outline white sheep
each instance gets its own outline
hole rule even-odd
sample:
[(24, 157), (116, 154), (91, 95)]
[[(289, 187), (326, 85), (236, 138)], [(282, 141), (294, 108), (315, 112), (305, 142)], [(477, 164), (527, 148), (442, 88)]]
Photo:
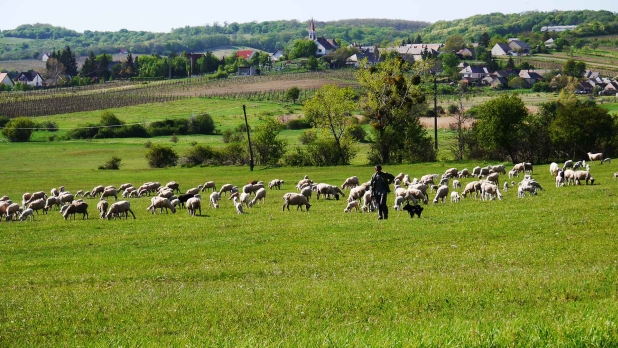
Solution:
[(407, 196), (406, 199), (411, 200), (413, 201), (415, 205), (419, 202), (416, 201), (421, 200), (424, 204), (428, 204), (428, 199), (426, 195), (420, 190), (410, 187), (412, 188), (408, 188), (407, 192)]
[(353, 208), (356, 209), (357, 213), (359, 210), (359, 202), (355, 200), (354, 201), (348, 202), (346, 208), (344, 209), (344, 213), (350, 212)]
[(484, 182), (481, 186), (481, 199), (484, 200), (489, 200), (487, 199), (493, 200), (497, 197), (500, 201), (502, 199), (502, 195), (499, 190), (497, 185), (492, 183), (493, 182)]
[(244, 214), (243, 203), (239, 201), (238, 197), (234, 197), (233, 200), (234, 204), (237, 214)]
[(615, 172), (613, 176), (614, 180), (615, 182), (618, 177), (618, 172)]
[(113, 203), (109, 208), (107, 213), (106, 214), (107, 219), (111, 219), (113, 216), (115, 221), (116, 217), (121, 218), (123, 213), (125, 214), (125, 218), (128, 219), (128, 213), (130, 212), (135, 220), (135, 218), (136, 218), (133, 212), (130, 208), (130, 202), (126, 201), (120, 201)]
[(315, 190), (317, 194), (317, 198), (319, 201), (320, 195), (324, 195), (327, 199), (332, 195), (338, 200), (340, 195), (342, 198), (345, 194), (344, 193), (339, 187), (323, 183), (321, 183), (315, 186)]
[(301, 212), (303, 204), (305, 206), (307, 211), (308, 211), (311, 206), (306, 197), (300, 194), (294, 193), (287, 193), (282, 197), (285, 201), (284, 205), (283, 203), (282, 211), (285, 211), (286, 206), (289, 212), (289, 206), (292, 205), (296, 205), (297, 207), (297, 211), (300, 207)]
[(362, 198), (364, 196), (365, 192), (369, 190), (370, 185), (366, 183), (364, 183), (350, 190), (350, 192), (347, 200), (349, 201), (358, 200)]
[(108, 202), (104, 200), (105, 201), (99, 201), (97, 205), (97, 209), (99, 212), (100, 218), (103, 219), (105, 218), (106, 212), (108, 208), (109, 204)]
[(467, 178), (471, 176), (468, 168), (464, 168), (458, 173), (458, 177), (461, 178)]
[(566, 160), (564, 164), (562, 169), (565, 170), (567, 168), (572, 168), (574, 167), (574, 163), (573, 160)]
[(87, 211), (88, 205), (86, 202), (80, 201), (82, 202), (73, 202), (67, 206), (67, 207), (62, 213), (63, 216), (65, 220), (67, 220), (69, 215), (73, 215), (74, 220), (75, 216), (78, 212), (79, 213), (83, 215), (82, 219), (88, 219), (88, 213)]
[(261, 188), (255, 192), (255, 196), (253, 200), (251, 201), (251, 205), (255, 205), (258, 202), (265, 203), (266, 191), (264, 188)]
[(176, 208), (172, 205), (170, 200), (167, 198), (156, 196), (151, 198), (151, 205), (145, 210), (150, 211), (151, 211), (152, 214), (156, 214), (156, 209), (160, 209), (161, 214), (165, 208), (166, 212), (169, 208), (174, 214), (176, 212)]
[(486, 180), (492, 182), (497, 185), (499, 185), (499, 173), (495, 172), (496, 173), (492, 173), (487, 176)]
[(475, 193), (475, 198), (479, 198), (478, 197), (481, 191), (481, 183), (478, 181), (475, 181), (471, 182), (466, 185), (462, 194), (462, 197), (465, 198), (469, 194)]
[(461, 184), (459, 180), (453, 180), (452, 187), (454, 189), (456, 189), (461, 188)]
[(376, 209), (375, 205), (373, 201), (373, 196), (371, 191), (366, 191), (364, 195), (363, 196), (363, 205), (360, 209), (364, 212), (372, 212)]
[(101, 195), (100, 200), (106, 200), (107, 197), (114, 197), (116, 202), (117, 200), (117, 190), (114, 188), (110, 188), (105, 190), (104, 191)]
[(552, 162), (549, 169), (551, 175), (552, 174), (555, 178), (560, 169), (557, 163), (556, 162)]
[(216, 191), (216, 185), (214, 181), (206, 181), (202, 186), (201, 192), (203, 192), (207, 189), (209, 189), (213, 191), (213, 192)]
[(441, 200), (443, 203), (445, 199), (445, 198), (448, 194), (449, 190), (449, 187), (445, 185), (441, 186), (436, 190), (436, 195), (433, 201), (433, 203), (437, 203)]
[(130, 183), (125, 183), (121, 185), (120, 185), (118, 189), (118, 191), (123, 191), (129, 188), (133, 187), (134, 186)]
[(305, 187), (301, 190), (300, 194), (306, 197), (307, 199), (307, 201), (309, 201), (312, 195), (313, 190), (311, 186), (307, 186), (309, 187)]
[(31, 220), (34, 221), (34, 211), (30, 208), (28, 208), (23, 211), (19, 217), (20, 222), (21, 221), (25, 221), (29, 216)]
[[(47, 214), (46, 204), (46, 200), (42, 199), (37, 199), (28, 204), (27, 208), (32, 209), (32, 210), (37, 212), (37, 215), (39, 210), (43, 210), (44, 215), (46, 212)], [(53, 197), (48, 197), (48, 199), (51, 198)]]
[(271, 190), (275, 188), (275, 187), (280, 190), (282, 185), (284, 184), (284, 180), (274, 179), (268, 183), (268, 186)]
[(601, 163), (601, 164), (606, 163), (611, 163), (611, 158), (606, 158), (602, 160)]
[(212, 205), (216, 210), (219, 206), (220, 196), (219, 192), (215, 191), (216, 192), (212, 192), (209, 198), (209, 207)]
[(350, 189), (355, 187), (359, 185), (359, 180), (357, 176), (353, 176), (348, 178), (347, 178), (341, 186), (342, 189), (346, 189), (346, 188)]
[(458, 192), (452, 192), (451, 195), (451, 203), (459, 203), (461, 198)]
[(34, 192), (27, 201), (23, 205), (25, 206), (35, 200), (40, 199), (42, 198), (46, 200), (48, 198), (44, 191), (37, 191), (39, 192)]
[(590, 161), (594, 163), (595, 160), (602, 161), (603, 159), (603, 153), (593, 153), (589, 152), (587, 153)]
[(450, 168), (445, 171), (444, 175), (448, 176), (449, 178), (453, 178), (458, 176), (458, 172), (457, 168)]
[[(201, 189), (202, 189), (202, 185), (198, 185), (196, 188), (192, 188), (186, 191), (185, 194), (199, 194)], [(173, 192), (172, 193), (173, 195)]]
[(232, 184), (226, 184), (222, 185), (219, 191), (219, 194), (222, 195), (225, 193), (227, 196), (227, 192), (231, 192), (233, 189), (234, 185)]
[(199, 211), (199, 215), (201, 216), (201, 200), (198, 194), (195, 196), (187, 200), (186, 205), (189, 215), (194, 216), (196, 215), (196, 211), (200, 210)]
[(399, 196), (395, 197), (395, 204), (393, 208), (396, 210), (400, 210), (405, 200), (403, 196)]
[(561, 169), (556, 176), (555, 178), (556, 188), (563, 187), (565, 183), (564, 173)]

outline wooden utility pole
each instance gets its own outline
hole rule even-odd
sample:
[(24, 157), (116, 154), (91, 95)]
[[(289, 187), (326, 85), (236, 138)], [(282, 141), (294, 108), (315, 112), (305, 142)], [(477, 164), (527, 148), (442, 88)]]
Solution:
[(246, 128), (247, 135), (248, 139), (249, 152), (250, 156), (250, 170), (253, 171), (254, 167), (254, 160), (251, 143), (250, 136), (250, 132), (247, 118), (246, 109), (246, 105), (243, 104), (243, 110)]

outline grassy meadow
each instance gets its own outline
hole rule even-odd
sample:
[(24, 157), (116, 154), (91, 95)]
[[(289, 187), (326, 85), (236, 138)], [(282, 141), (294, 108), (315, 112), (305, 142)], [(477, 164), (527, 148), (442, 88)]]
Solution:
[[(610, 347), (618, 345), (618, 251), (616, 247), (617, 183), (611, 179), (618, 163), (591, 166), (596, 185), (556, 188), (546, 166), (536, 166), (534, 176), (547, 189), (535, 197), (517, 198), (515, 187), (509, 190), (502, 201), (483, 202), (467, 198), (458, 204), (446, 203), (426, 205), (421, 220), (391, 209), (389, 221), (376, 221), (376, 214), (342, 213), (346, 202), (313, 198), (310, 212), (281, 211), (283, 193), (294, 190), (294, 183), (306, 175), (318, 182), (340, 185), (347, 176), (356, 175), (363, 181), (368, 180), (374, 169), (365, 165), (325, 168), (273, 168), (221, 167), (148, 169), (144, 155), (143, 140), (109, 140), (100, 141), (0, 143), (1, 174), (4, 179), (0, 193), (20, 202), (22, 193), (49, 189), (62, 185), (72, 192), (100, 185), (140, 184), (147, 181), (179, 181), (182, 191), (208, 181), (241, 185), (251, 180), (285, 179), (281, 192), (268, 190), (266, 201), (237, 216), (230, 201), (223, 200), (220, 209), (208, 208), (205, 199), (201, 216), (190, 217), (185, 209), (173, 214), (153, 215), (145, 211), (149, 198), (130, 199), (137, 219), (104, 221), (97, 218), (96, 199), (88, 199), (90, 218), (65, 221), (57, 211), (35, 216), (35, 222), (0, 222), (0, 347), (113, 346), (407, 346), (587, 346)], [(468, 168), (485, 163), (438, 162), (384, 167), (391, 173), (405, 172), (416, 178), (428, 173), (441, 173), (449, 167)], [(124, 166), (119, 171), (102, 171), (94, 169), (114, 154), (122, 156)], [(177, 147), (189, 142), (182, 137)]]

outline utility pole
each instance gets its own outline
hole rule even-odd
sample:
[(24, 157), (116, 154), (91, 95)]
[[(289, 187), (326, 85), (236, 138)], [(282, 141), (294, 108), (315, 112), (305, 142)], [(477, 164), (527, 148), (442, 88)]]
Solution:
[(437, 116), (438, 118), (437, 109), (437, 82), (436, 71), (431, 71), (434, 76), (434, 127), (435, 147), (436, 152), (438, 149), (438, 135)]
[(247, 118), (246, 111), (246, 107), (243, 103), (243, 109), (245, 122), (247, 135), (248, 139), (249, 152), (250, 156), (250, 170), (253, 171), (254, 167), (254, 161), (251, 143), (250, 136), (250, 132), (248, 123)]

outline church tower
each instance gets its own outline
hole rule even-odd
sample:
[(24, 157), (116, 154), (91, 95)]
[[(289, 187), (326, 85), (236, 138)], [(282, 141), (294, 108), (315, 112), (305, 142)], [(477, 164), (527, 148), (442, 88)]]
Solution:
[(317, 39), (317, 35), (315, 29), (315, 25), (313, 19), (313, 17), (310, 21), (310, 27), (308, 33), (309, 31), (309, 40), (315, 41)]

